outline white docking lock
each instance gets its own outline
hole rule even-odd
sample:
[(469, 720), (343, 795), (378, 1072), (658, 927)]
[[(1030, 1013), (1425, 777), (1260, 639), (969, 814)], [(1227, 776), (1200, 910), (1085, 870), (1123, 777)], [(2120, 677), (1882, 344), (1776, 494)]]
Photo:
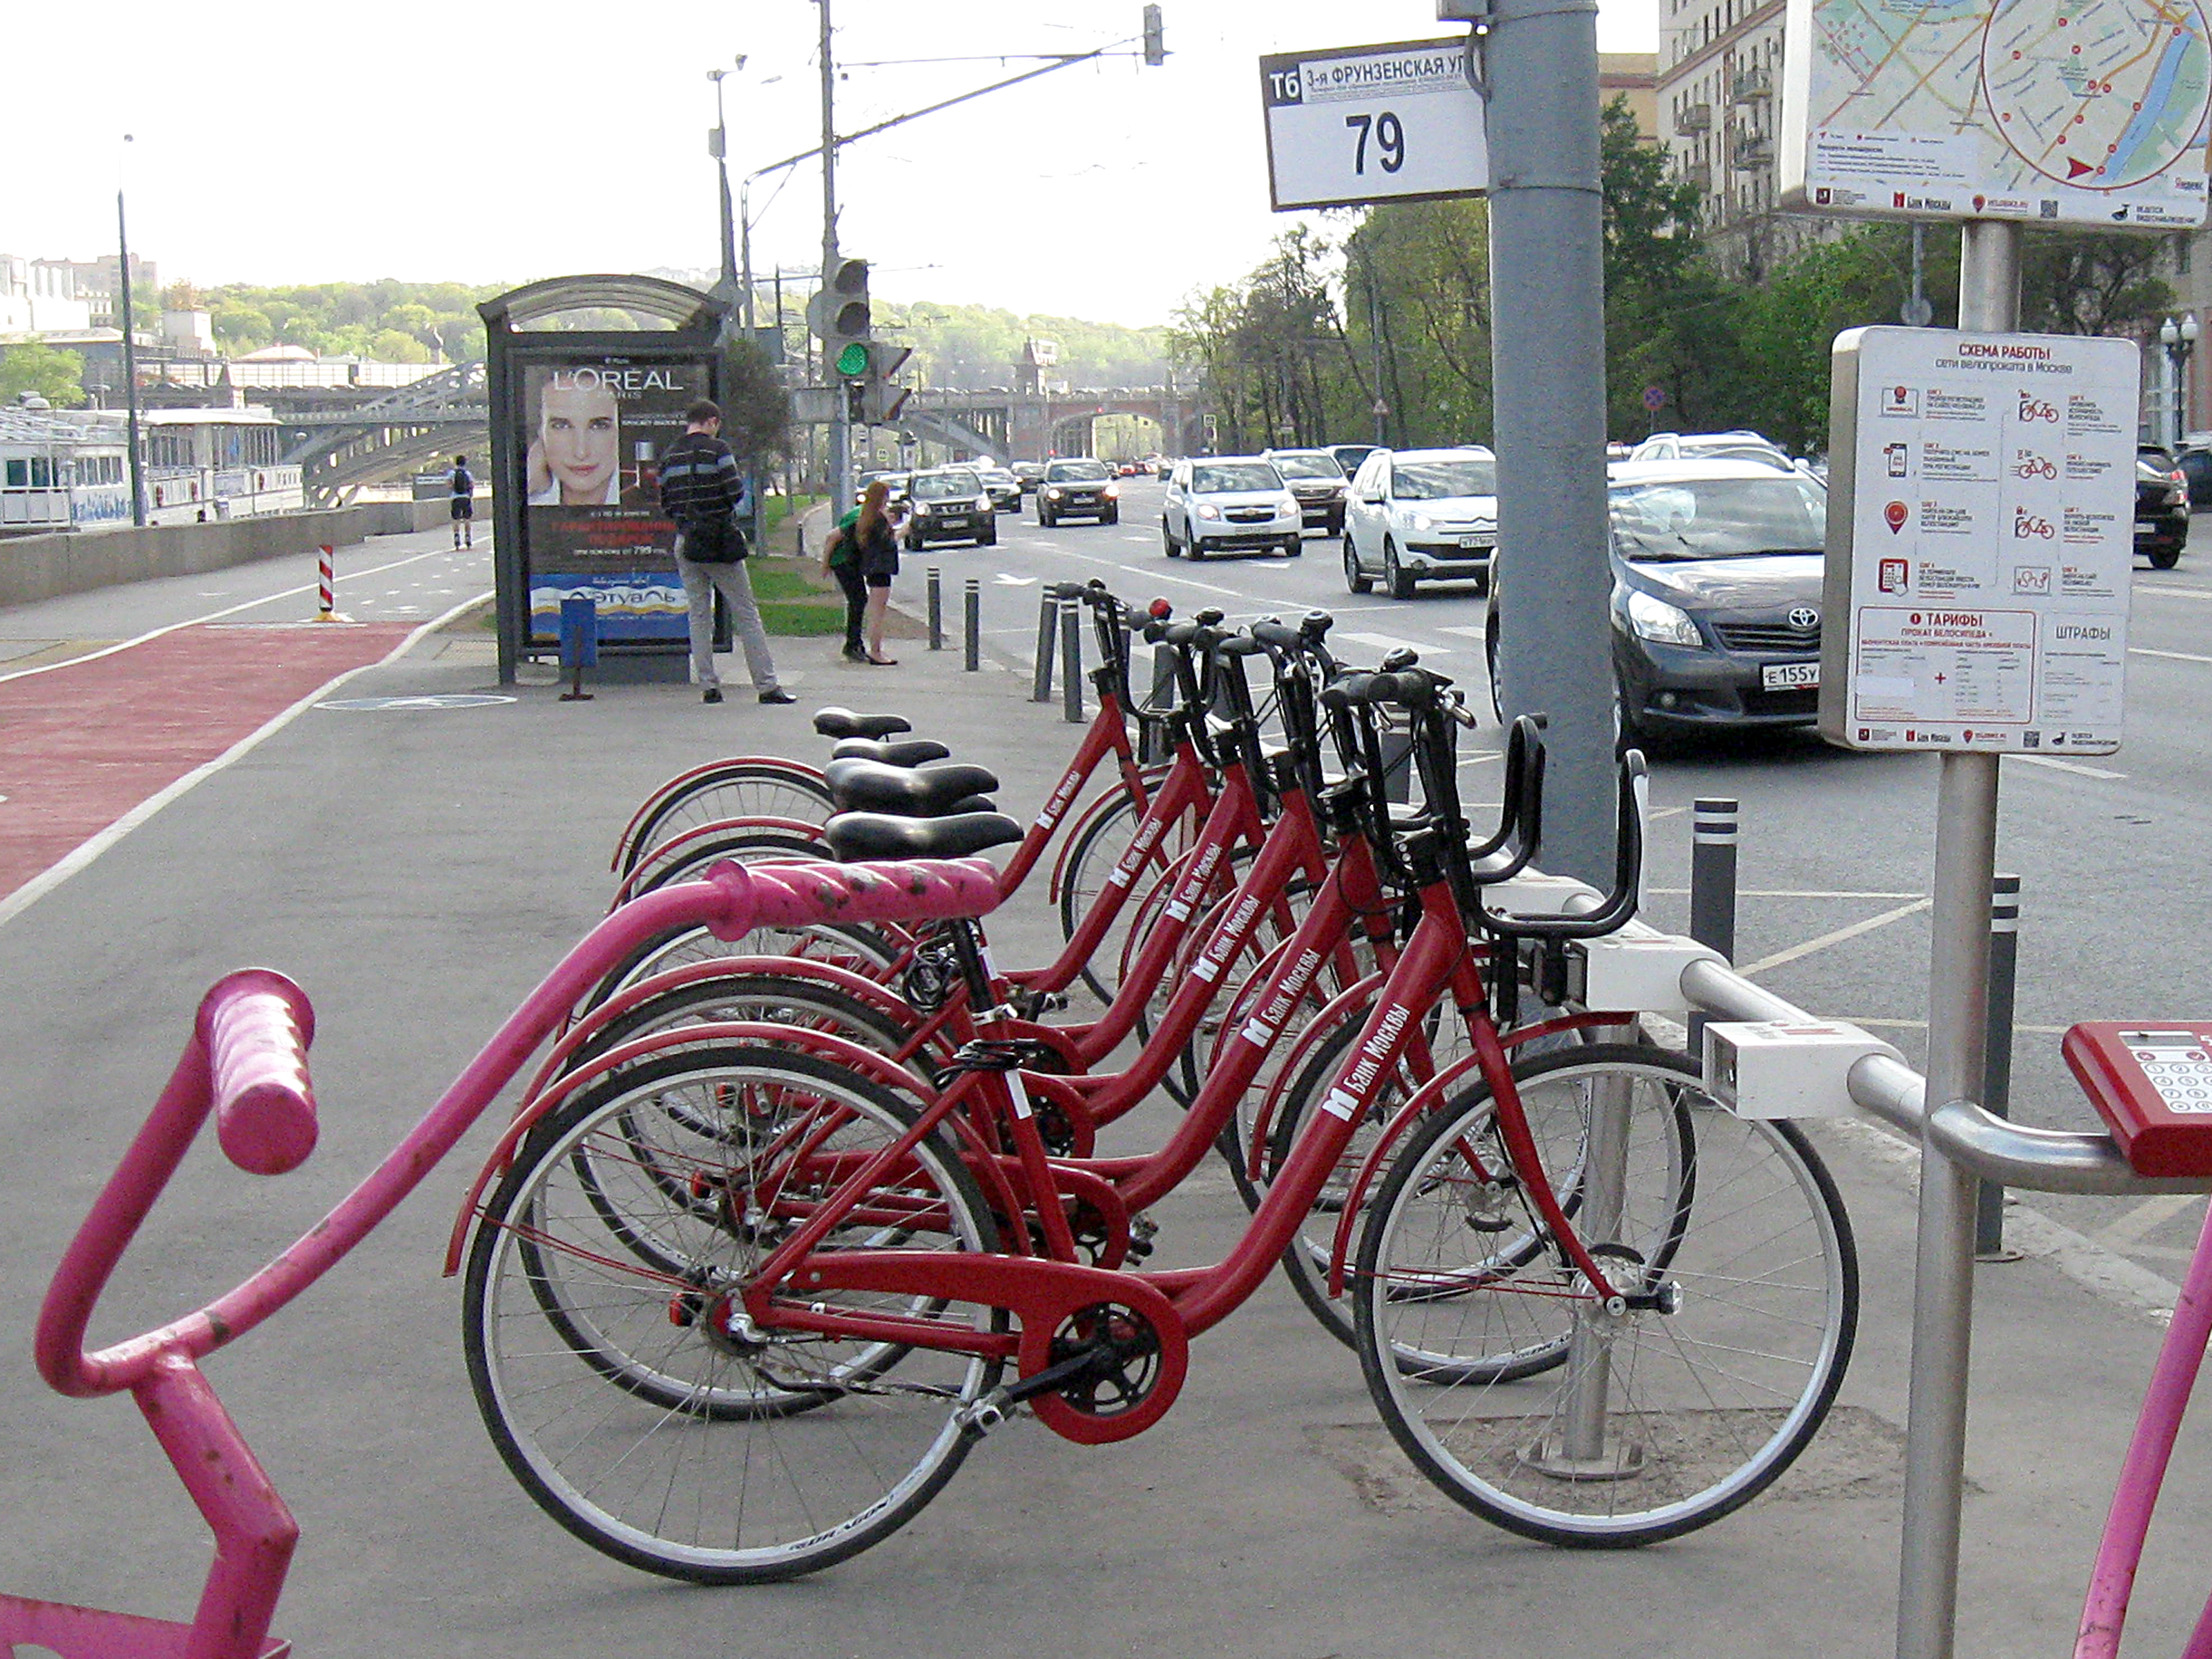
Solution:
[(1578, 984), (1572, 984), (1573, 1000), (1591, 1012), (1646, 1013), (1682, 1017), (1691, 1011), (1681, 985), (1682, 975), (1691, 964), (1704, 961), (1727, 967), (1726, 958), (1711, 948), (1683, 936), (1660, 933), (1632, 925), (1619, 933), (1575, 942), (1568, 947), (1570, 961), (1579, 965)]
[(1550, 918), (1568, 915), (1580, 904), (1594, 905), (1604, 896), (1589, 885), (1573, 878), (1550, 875), (1531, 869), (1498, 883), (1486, 885), (1481, 890), (1485, 909), (1499, 915)]
[(1848, 1084), (1850, 1069), (1861, 1060), (1879, 1054), (1902, 1060), (1899, 1049), (1847, 1022), (1806, 1021), (1717, 1022), (1705, 1026), (1703, 1064), (1707, 1091), (1738, 1117), (1762, 1120), (1848, 1116), (1855, 1110)]

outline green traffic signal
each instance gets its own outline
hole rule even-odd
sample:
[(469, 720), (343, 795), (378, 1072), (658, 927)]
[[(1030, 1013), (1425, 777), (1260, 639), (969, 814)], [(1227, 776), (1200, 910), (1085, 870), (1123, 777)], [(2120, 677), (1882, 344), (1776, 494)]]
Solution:
[(847, 343), (837, 354), (835, 362), (837, 373), (848, 377), (857, 378), (866, 374), (869, 362), (869, 350), (866, 342), (858, 340)]

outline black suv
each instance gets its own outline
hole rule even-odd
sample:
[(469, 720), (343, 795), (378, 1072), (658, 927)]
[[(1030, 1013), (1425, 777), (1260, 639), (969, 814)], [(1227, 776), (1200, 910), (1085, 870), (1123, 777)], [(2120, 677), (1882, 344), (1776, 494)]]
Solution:
[(915, 473), (908, 490), (911, 511), (905, 526), (905, 546), (916, 553), (937, 540), (969, 540), (980, 546), (996, 544), (996, 512), (976, 473), (969, 468), (957, 467)]
[(1036, 494), (1040, 526), (1052, 527), (1066, 516), (1091, 517), (1107, 526), (1119, 522), (1119, 490), (1111, 471), (1104, 463), (1093, 459), (1060, 459), (1048, 462)]

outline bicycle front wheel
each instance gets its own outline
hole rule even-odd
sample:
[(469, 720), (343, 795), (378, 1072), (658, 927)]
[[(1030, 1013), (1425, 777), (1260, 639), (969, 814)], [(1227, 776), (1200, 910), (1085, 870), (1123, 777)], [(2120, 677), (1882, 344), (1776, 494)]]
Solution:
[[(969, 1443), (958, 1413), (996, 1384), (1002, 1364), (973, 1355), (799, 1332), (738, 1333), (716, 1310), (854, 1160), (881, 1151), (912, 1124), (912, 1109), (885, 1090), (812, 1057), (769, 1048), (726, 1048), (665, 1056), (605, 1079), (534, 1133), (486, 1206), (468, 1263), (465, 1334), (471, 1382), (497, 1449), (532, 1499), (570, 1532), (611, 1557), (665, 1577), (716, 1583), (767, 1583), (819, 1569), (882, 1540), (924, 1506), (962, 1462)], [(818, 1249), (992, 1250), (996, 1231), (970, 1177), (948, 1147), (926, 1139)], [(831, 1292), (829, 1305), (986, 1331), (1003, 1328), (1004, 1315), (928, 1298)]]
[(637, 823), (617, 856), (617, 874), (625, 876), (662, 843), (688, 831), (714, 823), (737, 818), (782, 817), (809, 823), (823, 823), (836, 811), (826, 783), (817, 770), (801, 763), (772, 757), (754, 757), (732, 760), (702, 774), (651, 809)]
[[(1569, 1220), (1625, 1304), (1608, 1311), (1523, 1197), (1528, 1173), (1491, 1168), (1498, 1105), (1477, 1088), (1432, 1118), (1393, 1163), (1362, 1236), (1354, 1291), (1358, 1348), (1370, 1393), (1399, 1446), (1454, 1501), (1509, 1530), (1558, 1545), (1619, 1547), (1657, 1541), (1704, 1527), (1751, 1500), (1798, 1457), (1826, 1417), (1849, 1361), (1857, 1317), (1858, 1276), (1850, 1226), (1826, 1167), (1794, 1125), (1737, 1120), (1702, 1091), (1698, 1070), (1682, 1057), (1622, 1044), (1542, 1055), (1516, 1067), (1521, 1109), (1531, 1124), (1579, 1123)], [(1516, 1353), (1554, 1363), (1520, 1367), (1499, 1361)]]

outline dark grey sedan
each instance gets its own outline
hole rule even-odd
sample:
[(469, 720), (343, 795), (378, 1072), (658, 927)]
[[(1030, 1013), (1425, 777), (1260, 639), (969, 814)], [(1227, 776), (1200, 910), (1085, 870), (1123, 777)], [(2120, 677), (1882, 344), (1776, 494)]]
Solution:
[[(1625, 732), (1637, 736), (1726, 727), (1807, 726), (1817, 718), (1826, 489), (1809, 475), (1740, 461), (1667, 461), (1616, 465), (1610, 471), (1612, 651)], [(1499, 582), (1493, 582), (1486, 628), (1493, 683), (1500, 623)], [(1500, 580), (1510, 587), (1520, 579), (1509, 553), (1501, 555)]]

